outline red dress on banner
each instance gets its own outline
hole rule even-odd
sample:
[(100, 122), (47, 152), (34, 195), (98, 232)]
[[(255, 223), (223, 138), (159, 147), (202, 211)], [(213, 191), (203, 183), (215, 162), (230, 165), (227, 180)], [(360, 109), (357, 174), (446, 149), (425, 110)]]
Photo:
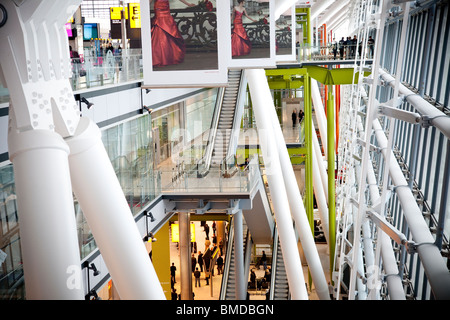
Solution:
[(152, 58), (153, 66), (162, 66), (178, 64), (184, 61), (185, 51), (185, 43), (170, 12), (169, 0), (155, 0), (154, 7), (155, 14), (151, 21), (151, 32), (152, 54)]
[(242, 20), (243, 12), (240, 12), (234, 9), (234, 20), (233, 22), (234, 26), (232, 31), (231, 40), (232, 52), (232, 56), (239, 56), (246, 55), (250, 54), (252, 46), (247, 34), (243, 26)]

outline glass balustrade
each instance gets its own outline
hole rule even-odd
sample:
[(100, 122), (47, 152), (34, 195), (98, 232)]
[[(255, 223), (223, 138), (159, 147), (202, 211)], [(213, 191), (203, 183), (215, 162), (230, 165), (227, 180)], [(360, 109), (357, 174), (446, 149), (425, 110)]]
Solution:
[(230, 194), (251, 192), (252, 189), (256, 184), (260, 175), (258, 159), (255, 157), (245, 166), (239, 166), (229, 163), (225, 166), (222, 164), (220, 168), (211, 168), (205, 173), (202, 165), (192, 164), (194, 165), (180, 166), (172, 168), (158, 170), (161, 177), (161, 193), (168, 193), (226, 193)]

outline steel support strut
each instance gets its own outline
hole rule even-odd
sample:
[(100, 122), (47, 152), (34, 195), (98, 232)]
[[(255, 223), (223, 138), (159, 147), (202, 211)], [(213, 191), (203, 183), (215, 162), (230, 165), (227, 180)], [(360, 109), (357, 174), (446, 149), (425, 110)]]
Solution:
[(77, 197), (121, 298), (126, 299), (165, 299), (164, 295), (114, 171), (101, 140), (99, 127), (87, 118), (81, 118), (70, 83), (71, 70), (68, 41), (64, 25), (77, 9), (81, 0), (54, 1), (50, 0), (17, 1), (1, 0), (0, 4), (3, 14), (0, 26), (0, 78), (10, 94), (10, 115), (8, 133), (9, 155), (14, 168), (21, 241), (27, 299), (84, 299), (84, 293), (72, 191)]

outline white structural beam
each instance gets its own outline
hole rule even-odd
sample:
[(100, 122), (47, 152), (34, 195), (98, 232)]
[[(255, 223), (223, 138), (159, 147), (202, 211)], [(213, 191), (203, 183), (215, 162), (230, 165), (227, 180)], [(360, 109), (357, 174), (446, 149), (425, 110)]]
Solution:
[[(326, 169), (326, 165), (323, 159), (322, 152), (319, 144), (317, 134), (315, 129), (312, 134), (313, 145), (313, 149), (318, 166), (318, 169), (320, 173), (320, 177), (324, 191), (326, 200), (328, 203), (328, 178)], [(314, 125), (311, 127), (314, 128)]]
[(410, 231), (414, 241), (418, 244), (417, 251), (419, 255), (428, 279), (436, 299), (442, 299), (446, 300), (450, 299), (450, 275), (438, 247), (434, 243), (434, 237), (432, 235), (413, 194), (400, 167), (393, 154), (392, 150), (387, 150), (387, 139), (381, 126), (377, 118), (372, 122), (372, 127), (375, 133), (377, 141), (385, 159), (387, 156), (387, 152), (391, 153), (390, 157), (389, 172), (393, 184), (397, 187), (395, 191), (400, 202)]
[(273, 101), (267, 81), (265, 73), (263, 69), (251, 69), (246, 71), (250, 93), (252, 98), (254, 112), (258, 130), (259, 140), (266, 170), (266, 174), (274, 208), (274, 214), (276, 219), (280, 243), (283, 253), (283, 259), (285, 267), (292, 299), (297, 300), (307, 300), (308, 296), (305, 285), (300, 256), (298, 251), (297, 242), (293, 227), (293, 223), (290, 211), (288, 199), (279, 158), (277, 145), (283, 141), (277, 141), (273, 132), (272, 121), (267, 115), (267, 110), (274, 109)]
[(275, 20), (279, 20), (277, 19), (290, 8), (296, 4), (297, 0), (276, 0), (275, 3), (275, 8), (274, 12)]
[[(406, 300), (405, 293), (404, 293), (402, 280), (397, 266), (397, 262), (394, 253), (390, 239), (383, 231), (379, 235), (380, 239), (382, 260), (385, 271), (389, 275), (386, 280), (391, 300)], [(373, 203), (377, 203), (380, 199), (378, 184), (375, 175), (374, 170), (372, 165), (368, 165), (368, 170), (367, 183), (368, 181), (370, 196)], [(373, 258), (373, 250), (365, 252), (365, 257), (370, 257), (369, 261), (365, 265), (375, 271), (375, 262)], [(368, 219), (363, 225), (363, 234), (367, 236), (369, 233)]]
[[(81, 266), (77, 236), (71, 184), (68, 166), (69, 149), (61, 137), (56, 133), (44, 130), (20, 132), (15, 127), (10, 127), (8, 138), (10, 160), (13, 164), (20, 230), (23, 265), (27, 300), (61, 300), (85, 299), (81, 279)], [(11, 108), (9, 114), (12, 125), (15, 121)]]
[[(361, 170), (359, 185), (359, 193), (358, 198), (359, 202), (358, 207), (358, 216), (355, 220), (354, 229), (358, 231), (354, 233), (353, 243), (355, 244), (360, 242), (360, 232), (363, 219), (366, 213), (366, 204), (364, 200), (365, 194), (366, 180), (369, 161), (369, 147), (364, 148), (362, 153)], [(387, 8), (390, 6), (389, 1), (380, 1), (381, 18), (376, 31), (377, 35), (376, 36), (377, 42), (374, 63), (375, 66), (379, 65), (381, 50), (381, 45), (384, 34), (383, 30), (387, 12)], [(361, 138), (368, 144), (371, 137), (371, 124), (375, 116), (376, 104), (375, 106), (376, 101), (375, 96), (377, 90), (370, 90), (369, 94), (370, 94), (367, 107), (365, 123), (364, 127), (365, 127), (364, 137)], [(355, 285), (357, 275), (355, 270), (352, 269), (350, 278), (349, 291), (349, 297), (352, 301), (354, 299)], [(352, 254), (352, 261), (357, 261), (359, 252), (355, 249)], [(373, 79), (378, 79), (378, 68), (375, 68), (373, 75)], [(360, 22), (358, 18), (358, 23)]]
[(320, 173), (319, 164), (321, 154), (317, 154), (315, 148), (312, 148), (313, 154), (313, 161), (312, 159), (313, 166), (313, 186), (314, 192), (317, 202), (320, 217), (321, 221), (324, 231), (325, 237), (327, 240), (327, 244), (329, 244), (330, 237), (329, 234), (329, 223), (327, 199), (325, 195), (324, 186), (321, 177)]
[(333, 31), (344, 22), (348, 19), (348, 9), (344, 9), (338, 13), (327, 25), (327, 30), (333, 30)]
[(81, 117), (77, 135), (67, 140), (71, 153), (69, 158), (71, 178), (74, 192), (79, 202), (90, 228), (120, 296), (124, 300), (165, 300), (165, 296), (134, 219), (114, 170), (102, 142), (100, 130), (89, 118)]
[(318, 18), (321, 13), (323, 12), (329, 7), (335, 3), (335, 0), (325, 0), (321, 1), (317, 1), (312, 5), (311, 10), (311, 21), (316, 18)]
[(325, 158), (328, 159), (327, 144), (328, 146), (327, 139), (327, 121), (318, 85), (318, 83), (315, 79), (311, 79), (311, 92), (312, 100), (314, 107), (315, 114), (317, 121), (321, 138), (322, 143), (324, 150)]
[[(2, 5), (0, 35), (0, 77), (3, 85), (9, 89), (10, 100), (8, 134), (8, 151), (14, 170), (26, 295), (27, 300), (65, 299), (72, 300), (84, 299), (84, 291), (81, 274), (81, 265), (68, 160), (69, 150), (62, 137), (74, 133), (79, 117), (79, 112), (69, 83), (70, 67), (68, 48), (68, 39), (63, 27), (68, 18), (73, 14), (81, 1), (77, 0), (59, 1), (31, 1), (1, 1)], [(63, 116), (64, 121), (57, 121)]]
[[(267, 110), (270, 119), (272, 119), (272, 127), (277, 143), (279, 157), (285, 186), (289, 202), (291, 213), (294, 220), (296, 229), (299, 235), (302, 246), (311, 274), (312, 279), (317, 293), (320, 300), (330, 300), (329, 291), (325, 275), (310, 227), (308, 219), (302, 198), (295, 175), (278, 118), (274, 107)], [(328, 212), (325, 194), (323, 188), (319, 170), (316, 168), (313, 172), (318, 194), (320, 198), (321, 220), (323, 221), (326, 235), (328, 238)], [(314, 157), (313, 162), (322, 160), (321, 152), (320, 159)], [(315, 165), (319, 165), (318, 161)]]
[(335, 15), (340, 13), (344, 7), (345, 6), (349, 3), (349, 0), (340, 0), (336, 2), (335, 2), (331, 8), (330, 7), (320, 19), (319, 17), (319, 25), (328, 24), (328, 23), (333, 21)]

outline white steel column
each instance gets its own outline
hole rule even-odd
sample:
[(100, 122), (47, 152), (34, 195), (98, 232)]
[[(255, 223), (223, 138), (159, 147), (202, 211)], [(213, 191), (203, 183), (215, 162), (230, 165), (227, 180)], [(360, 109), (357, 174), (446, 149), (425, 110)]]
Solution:
[(296, 4), (297, 0), (277, 0), (275, 3), (275, 8), (274, 12), (275, 20), (278, 20), (279, 17), (290, 8)]
[(311, 78), (311, 95), (314, 107), (315, 114), (317, 121), (321, 138), (322, 143), (324, 150), (325, 158), (328, 159), (327, 142), (327, 120), (325, 114), (324, 107), (321, 98), (320, 92), (318, 86), (317, 80)]
[(34, 1), (0, 1), (2, 5), (0, 35), (0, 76), (3, 86), (9, 89), (10, 100), (8, 134), (8, 151), (14, 169), (22, 252), (26, 291), (26, 299), (62, 299), (67, 300), (84, 299), (80, 260), (68, 159), (69, 149), (62, 137), (72, 134), (79, 118), (78, 107), (75, 102), (69, 80), (71, 71), (68, 50), (68, 39), (63, 27), (68, 18), (73, 14), (81, 1), (77, 0), (56, 1), (44, 0)]
[(270, 192), (272, 198), (280, 241), (283, 252), (283, 259), (286, 269), (287, 276), (292, 299), (297, 300), (308, 300), (308, 295), (306, 289), (299, 252), (297, 246), (297, 240), (294, 231), (292, 218), (290, 212), (289, 203), (283, 177), (277, 145), (285, 142), (281, 141), (277, 141), (274, 135), (272, 125), (272, 120), (267, 115), (268, 110), (274, 109), (273, 101), (267, 81), (265, 73), (263, 69), (251, 69), (246, 71), (250, 92), (252, 99), (254, 112), (256, 120), (261, 148), (263, 155)]
[(234, 238), (235, 254), (234, 258), (235, 272), (235, 296), (236, 300), (246, 300), (246, 280), (244, 277), (245, 274), (244, 269), (244, 262), (243, 239), (243, 223), (242, 210), (238, 210), (235, 214), (233, 218), (234, 230)]
[[(296, 180), (295, 175), (278, 118), (274, 108), (266, 110), (269, 118), (272, 119), (272, 127), (277, 143), (279, 158), (285, 186), (292, 216), (295, 222), (295, 226), (299, 235), (303, 250), (311, 272), (311, 276), (315, 286), (317, 294), (321, 300), (330, 300), (329, 291), (325, 275), (310, 227), (306, 212), (300, 191)], [(328, 211), (326, 201), (324, 197), (323, 187), (321, 191), (316, 191), (320, 194), (321, 204), (321, 218), (326, 229), (325, 235), (328, 239)], [(318, 187), (322, 187), (319, 170), (315, 167), (313, 171), (314, 176), (313, 181)], [(315, 164), (316, 157), (313, 155), (313, 164)]]
[(326, 199), (324, 190), (320, 175), (319, 167), (318, 162), (318, 157), (314, 148), (312, 149), (313, 153), (313, 184), (314, 192), (316, 199), (319, 211), (319, 213), (322, 224), (324, 230), (324, 234), (327, 241), (329, 247), (329, 237), (330, 239), (329, 230), (329, 223), (327, 199)]
[[(62, 300), (84, 299), (83, 287), (81, 280), (81, 266), (76, 229), (76, 225), (68, 163), (69, 149), (61, 136), (49, 130), (37, 130), (22, 132), (10, 127), (8, 138), (10, 160), (13, 164), (19, 219), (22, 252), (27, 300), (37, 299), (42, 300)], [(10, 108), (11, 124), (15, 123), (13, 108)]]
[(71, 153), (69, 159), (73, 190), (78, 200), (112, 278), (122, 300), (123, 299), (165, 299), (163, 291), (148, 255), (146, 249), (123, 192), (102, 142), (100, 129), (89, 118), (81, 118), (80, 123), (75, 136), (67, 140)]
[[(323, 160), (322, 151), (321, 151), (316, 132), (315, 133), (315, 129), (313, 133), (312, 131), (313, 150), (315, 155), (316, 155), (315, 159), (316, 159), (318, 167), (318, 171), (320, 172), (320, 176), (324, 193), (325, 195), (326, 200), (328, 203), (328, 177), (324, 161)], [(312, 128), (314, 128), (314, 125), (312, 125)]]
[[(396, 260), (390, 239), (383, 231), (378, 232), (379, 242), (381, 245), (381, 253), (383, 264), (386, 274), (389, 275), (386, 280), (391, 300), (405, 300), (405, 293), (404, 293), (402, 280), (400, 276)], [(373, 166), (369, 164), (367, 180), (369, 187), (370, 195), (372, 202), (376, 203), (380, 198), (378, 186), (374, 171)], [(371, 261), (367, 261), (366, 265), (367, 267), (374, 266), (373, 252), (372, 250)], [(378, 292), (377, 288), (369, 288), (374, 292)], [(376, 269), (372, 267), (372, 271), (378, 271)], [(362, 227), (367, 226), (367, 221)], [(372, 298), (376, 296), (371, 293)]]
[[(363, 149), (362, 155), (360, 181), (359, 180), (358, 211), (358, 216), (354, 225), (354, 235), (353, 244), (357, 245), (360, 241), (360, 232), (363, 218), (365, 218), (367, 206), (365, 200), (365, 193), (367, 173), (369, 162), (369, 147), (367, 146)], [(387, 9), (390, 5), (389, 1), (380, 1), (381, 12), (380, 10), (381, 19), (378, 21), (376, 37), (377, 41), (373, 65), (378, 66), (380, 61), (381, 45), (384, 35), (383, 29), (387, 14)], [(367, 144), (370, 142), (371, 132), (371, 125), (372, 121), (376, 115), (375, 113), (377, 106), (375, 96), (377, 90), (370, 90), (369, 102), (366, 109), (365, 132), (363, 139)], [(353, 301), (355, 292), (355, 283), (357, 275), (357, 270), (352, 267), (349, 288), (349, 299)], [(353, 263), (358, 260), (358, 254), (362, 253), (358, 250), (353, 250), (352, 259)], [(378, 67), (374, 67), (373, 76), (374, 81), (378, 81)], [(361, 76), (359, 82), (362, 82)]]

